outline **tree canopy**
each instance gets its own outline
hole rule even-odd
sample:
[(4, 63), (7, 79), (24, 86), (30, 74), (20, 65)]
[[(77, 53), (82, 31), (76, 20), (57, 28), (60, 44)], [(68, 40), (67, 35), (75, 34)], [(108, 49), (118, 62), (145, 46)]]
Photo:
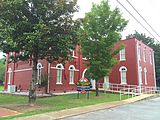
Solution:
[(5, 58), (1, 58), (3, 59), (0, 59), (0, 80), (4, 82), (5, 72)]
[(28, 59), (32, 56), (41, 59), (46, 59), (50, 61), (56, 60), (60, 57), (67, 58), (67, 53), (70, 53), (70, 49), (73, 49), (77, 42), (75, 38), (75, 31), (78, 26), (78, 22), (72, 19), (73, 13), (77, 11), (76, 0), (47, 0), (49, 1), (43, 0), (0, 0), (0, 37), (0, 44), (1, 50), (5, 53), (11, 52), (20, 53), (20, 52), (24, 54), (16, 54), (15, 60), (24, 60)]
[(88, 61), (87, 62), (88, 71), (92, 74), (91, 78), (96, 80), (96, 88), (97, 92), (96, 95), (98, 95), (98, 80), (109, 74), (112, 68), (117, 62), (115, 58), (115, 56), (119, 51), (119, 49), (115, 50), (114, 47), (115, 43), (119, 41), (121, 37), (120, 32), (124, 29), (127, 24), (127, 22), (122, 16), (119, 9), (117, 8), (111, 11), (108, 1), (104, 0), (98, 5), (94, 4), (91, 10), (91, 12), (87, 13), (86, 16), (83, 21), (83, 25), (80, 29), (79, 32), (81, 48), (81, 51), (84, 57), (86, 57)]
[(77, 12), (78, 8), (76, 4), (77, 4), (77, 0), (0, 0), (0, 49), (5, 53), (13, 52), (16, 53), (12, 57), (12, 61), (17, 62), (15, 61), (32, 59), (33, 63), (33, 76), (31, 88), (34, 94), (35, 88), (37, 69), (37, 63), (39, 59), (45, 59), (51, 62), (55, 61), (60, 60), (59, 62), (66, 60), (71, 52), (74, 48), (77, 43), (76, 35), (76, 31), (79, 27), (79, 20), (73, 20), (73, 12)]

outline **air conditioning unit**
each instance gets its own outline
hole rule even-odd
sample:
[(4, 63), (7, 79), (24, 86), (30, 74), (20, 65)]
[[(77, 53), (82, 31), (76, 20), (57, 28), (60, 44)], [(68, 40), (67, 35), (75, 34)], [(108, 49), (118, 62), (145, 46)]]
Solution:
[(16, 89), (16, 86), (14, 85), (8, 85), (8, 92), (10, 93), (14, 93)]

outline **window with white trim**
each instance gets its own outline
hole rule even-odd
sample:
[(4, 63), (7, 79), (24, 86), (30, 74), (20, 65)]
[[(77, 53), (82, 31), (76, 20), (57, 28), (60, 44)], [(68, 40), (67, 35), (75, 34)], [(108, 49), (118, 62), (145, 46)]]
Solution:
[(138, 49), (138, 60), (141, 60), (141, 51), (139, 46)]
[(128, 69), (124, 66), (122, 66), (122, 68), (121, 66), (119, 70), (120, 72), (121, 84), (127, 84), (126, 74), (127, 70)]
[(126, 60), (125, 55), (125, 48), (121, 50), (120, 51), (120, 61), (122, 61)]
[(69, 81), (70, 79), (69, 84), (74, 84), (74, 73), (75, 69), (74, 65), (70, 65), (69, 67), (70, 73), (70, 77)]
[(64, 68), (62, 64), (58, 64), (56, 65), (57, 73), (57, 79), (56, 84), (62, 84), (62, 71)]
[(147, 85), (147, 70), (148, 69), (144, 68), (144, 75), (145, 85)]
[(150, 64), (152, 64), (152, 54), (150, 52)]
[(146, 61), (146, 50), (144, 48), (143, 53), (143, 59), (145, 63)]
[(139, 84), (142, 84), (142, 67), (140, 66), (138, 71), (139, 73)]
[(41, 84), (42, 71), (42, 65), (43, 64), (39, 63), (37, 65), (37, 84)]

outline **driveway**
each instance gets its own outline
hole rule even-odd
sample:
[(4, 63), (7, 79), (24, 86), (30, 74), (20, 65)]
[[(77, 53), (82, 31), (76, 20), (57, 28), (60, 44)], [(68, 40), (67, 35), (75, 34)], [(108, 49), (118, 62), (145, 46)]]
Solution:
[(117, 107), (109, 109), (100, 110), (95, 112), (92, 112), (76, 116), (70, 117), (61, 120), (159, 120), (160, 118), (160, 97), (156, 98), (154, 98), (130, 104), (124, 105)]

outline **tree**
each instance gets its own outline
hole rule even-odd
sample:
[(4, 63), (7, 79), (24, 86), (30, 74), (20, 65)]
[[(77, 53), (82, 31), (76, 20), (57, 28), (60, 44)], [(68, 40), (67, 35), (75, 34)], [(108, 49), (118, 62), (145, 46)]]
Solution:
[(57, 62), (62, 62), (69, 58), (69, 55), (74, 48), (77, 43), (76, 35), (76, 31), (79, 26), (79, 20), (73, 20), (73, 13), (78, 10), (77, 4), (77, 0), (0, 0), (0, 49), (5, 53), (13, 52), (16, 53), (12, 57), (12, 62), (16, 62), (20, 60), (26, 60), (31, 59), (33, 63), (33, 72), (31, 84), (29, 92), (29, 102), (34, 103), (36, 98), (35, 91), (36, 85), (37, 67), (37, 63), (39, 59), (45, 59), (50, 62), (59, 61)]
[(138, 32), (136, 30), (134, 34), (131, 34), (127, 36), (126, 35), (126, 39), (134, 37), (136, 37), (136, 39), (141, 40), (142, 40), (143, 43), (151, 47), (151, 48), (155, 46), (155, 43), (154, 38), (152, 38), (148, 36), (146, 36), (146, 35), (142, 33), (141, 34)]
[(88, 61), (87, 61), (86, 65), (88, 68), (89, 73), (90, 71), (91, 78), (96, 80), (96, 96), (98, 96), (99, 95), (98, 90), (98, 80), (109, 74), (112, 68), (117, 62), (115, 56), (119, 51), (119, 49), (115, 50), (114, 47), (115, 43), (119, 41), (121, 37), (121, 36), (119, 32), (123, 31), (123, 30), (127, 24), (127, 22), (122, 16), (118, 8), (116, 8), (112, 11), (107, 1), (104, 0), (98, 5), (93, 4), (91, 11), (92, 12), (87, 13), (86, 16), (83, 21), (83, 24), (79, 31), (79, 36), (81, 47), (81, 51), (84, 57), (86, 57)]
[[(2, 58), (1, 60), (0, 58), (0, 81), (2, 82), (3, 81), (4, 83), (5, 70), (5, 61), (4, 63), (5, 59), (6, 58)], [(0, 83), (0, 85), (1, 85), (1, 84)]]
[(152, 38), (148, 36), (147, 37), (144, 33), (140, 33), (136, 31), (135, 32), (134, 34), (130, 34), (127, 36), (125, 37), (127, 38), (134, 37), (139, 40), (142, 40), (142, 42), (150, 47), (154, 50), (155, 62), (155, 70), (156, 74), (157, 86), (160, 86), (160, 48), (159, 50), (160, 46), (160, 42), (155, 42), (154, 38)]

